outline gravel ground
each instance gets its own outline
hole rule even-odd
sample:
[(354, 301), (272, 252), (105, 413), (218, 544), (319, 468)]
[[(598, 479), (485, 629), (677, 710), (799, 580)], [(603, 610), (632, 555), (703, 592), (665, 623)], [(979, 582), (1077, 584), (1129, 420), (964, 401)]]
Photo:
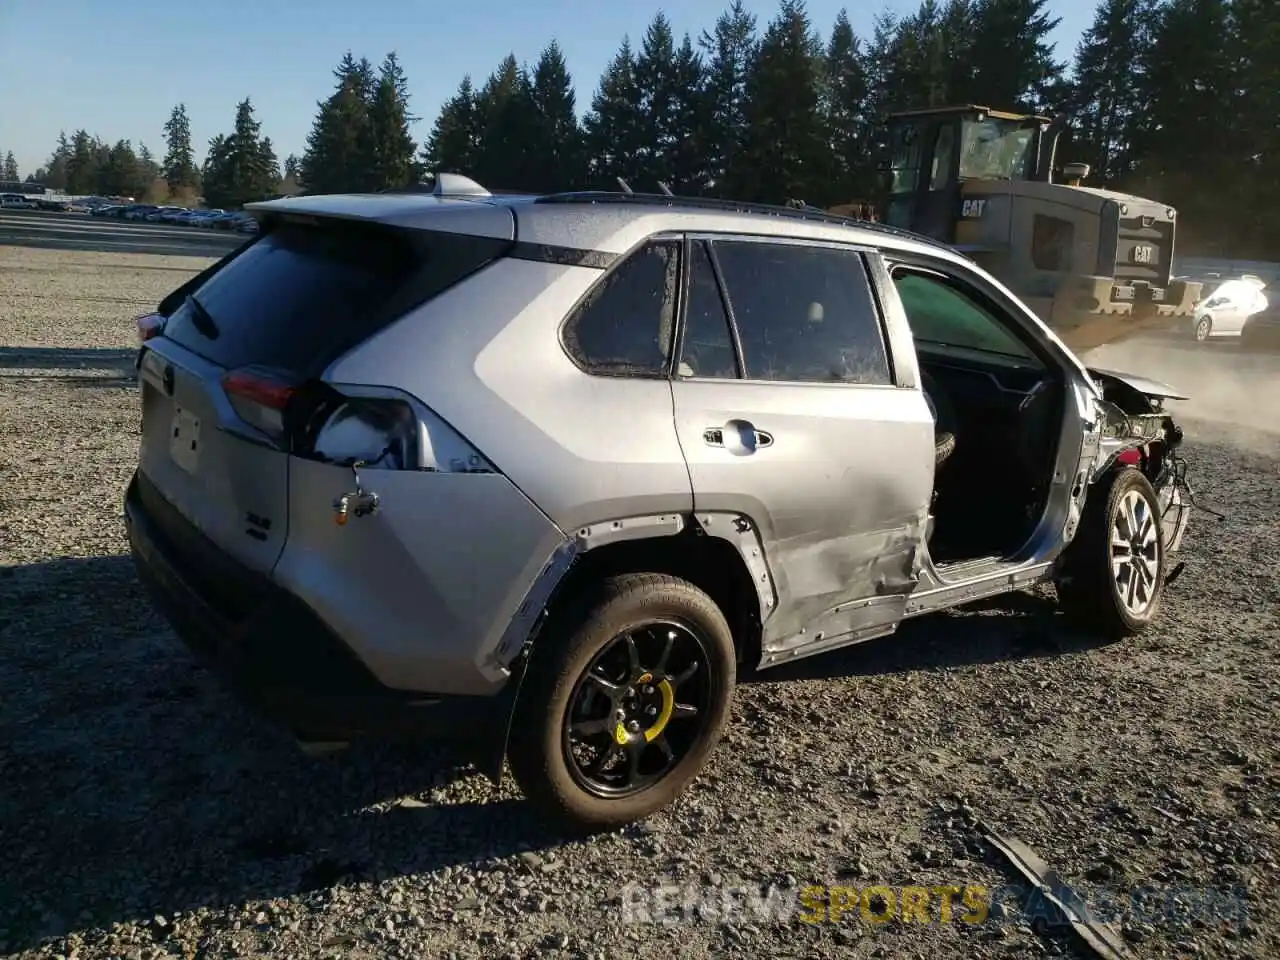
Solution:
[(976, 819), (1027, 842), (1070, 882), (1090, 891), (1244, 890), (1249, 919), (1130, 917), (1123, 930), (1137, 956), (1280, 956), (1278, 753), (1274, 698), (1280, 686), (1279, 434), (1191, 421), (1186, 449), (1201, 500), (1229, 514), (1223, 522), (1198, 514), (1184, 544), (1185, 569), (1156, 628), (1139, 640), (1105, 647), (1060, 625), (1047, 594), (1027, 594), (910, 624), (897, 636), (751, 678), (740, 687), (727, 739), (694, 789), (672, 810), (619, 834), (565, 843), (535, 821), (509, 783), (500, 790), (443, 753), (364, 750), (325, 760), (305, 759), (288, 739), (249, 716), (191, 662), (135, 583), (121, 528), (121, 497), (136, 454), (136, 395), (130, 381), (132, 314), (155, 301), (203, 260), (43, 251), (0, 249), (0, 731), (7, 748), (0, 756), (0, 953), (26, 957), (609, 957), (990, 957), (1089, 956), (1061, 931), (1034, 929), (1023, 911), (997, 908), (985, 923), (866, 923), (853, 913), (838, 924), (711, 916), (678, 929), (625, 922), (620, 899), (626, 884), (983, 885), (992, 889), (1019, 879), (978, 837)]

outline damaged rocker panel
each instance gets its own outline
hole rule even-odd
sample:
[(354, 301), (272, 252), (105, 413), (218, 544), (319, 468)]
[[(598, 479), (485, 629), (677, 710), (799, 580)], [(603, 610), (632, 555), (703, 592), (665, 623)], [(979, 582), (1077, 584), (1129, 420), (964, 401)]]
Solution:
[[(907, 521), (869, 537), (864, 535), (853, 538), (862, 544), (857, 550), (848, 542), (842, 556), (855, 558), (855, 562), (838, 574), (844, 596), (821, 610), (805, 609), (805, 595), (796, 596), (796, 584), (786, 584), (788, 613), (786, 619), (764, 633), (761, 666), (814, 655), (834, 648), (870, 640), (894, 632), (905, 613), (909, 596), (920, 585), (923, 535), (928, 515), (923, 512)], [(793, 563), (788, 570), (794, 576), (797, 567)]]

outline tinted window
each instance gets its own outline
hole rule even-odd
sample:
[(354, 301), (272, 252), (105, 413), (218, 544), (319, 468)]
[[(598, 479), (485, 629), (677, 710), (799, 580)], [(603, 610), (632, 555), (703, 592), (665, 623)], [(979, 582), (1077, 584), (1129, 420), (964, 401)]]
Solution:
[(950, 183), (954, 158), (954, 143), (955, 139), (954, 128), (949, 124), (939, 128), (935, 143), (930, 184), (930, 190), (934, 191), (943, 189)]
[(679, 372), (681, 376), (723, 378), (737, 378), (738, 371), (727, 315), (719, 287), (705, 243), (697, 242), (692, 245), (689, 275), (688, 298), (685, 317), (685, 327)]
[(997, 318), (986, 306), (939, 278), (910, 272), (896, 272), (894, 281), (903, 304), (913, 336), (918, 343), (957, 347), (1034, 359), (1034, 354), (1011, 333), (1005, 329)]
[(257, 364), (280, 367), (306, 375), (315, 375), (336, 358), (423, 301), (478, 268), (499, 251), (494, 241), (458, 235), (416, 233), (414, 241), (402, 232), (350, 223), (325, 227), (283, 226), (270, 230), (202, 282), (191, 287), (205, 314), (188, 302), (176, 307), (166, 324), (165, 335), (226, 368)]
[(564, 335), (565, 345), (571, 355), (586, 371), (597, 374), (621, 376), (665, 376), (672, 337), (680, 243), (673, 241), (649, 243), (616, 266), (593, 288), (567, 324)]
[(740, 339), (746, 376), (752, 379), (873, 384), (889, 384), (890, 376), (878, 318), (861, 258), (856, 252), (815, 246), (734, 241), (714, 243)]

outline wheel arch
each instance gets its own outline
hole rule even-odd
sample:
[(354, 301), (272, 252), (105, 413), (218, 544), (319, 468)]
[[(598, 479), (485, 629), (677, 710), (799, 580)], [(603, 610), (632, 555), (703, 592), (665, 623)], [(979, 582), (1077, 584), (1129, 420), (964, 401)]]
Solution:
[[(663, 573), (683, 579), (707, 593), (721, 610), (732, 629), (739, 662), (750, 663), (759, 658), (764, 620), (777, 601), (755, 523), (743, 515), (728, 513), (703, 513), (655, 518), (635, 518), (584, 527), (577, 532), (575, 558), (551, 594), (543, 613), (543, 622), (579, 593), (584, 585), (609, 576), (642, 572)], [(539, 630), (535, 630), (528, 643), (538, 642)]]
[(500, 782), (508, 741), (509, 718), (514, 712), (529, 655), (536, 644), (555, 641), (545, 633), (545, 626), (590, 583), (625, 573), (662, 573), (683, 579), (704, 591), (719, 607), (730, 627), (739, 664), (754, 668), (762, 657), (763, 624), (777, 604), (777, 595), (756, 524), (751, 518), (735, 513), (701, 513), (689, 515), (671, 514), (610, 520), (580, 528), (561, 554), (569, 557), (510, 666), (513, 688), (508, 701), (508, 722), (489, 773), (494, 782)]

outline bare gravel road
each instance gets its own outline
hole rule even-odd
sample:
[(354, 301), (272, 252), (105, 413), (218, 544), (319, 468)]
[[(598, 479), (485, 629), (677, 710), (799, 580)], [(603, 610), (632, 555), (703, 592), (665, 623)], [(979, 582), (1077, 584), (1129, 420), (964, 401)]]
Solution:
[[(1136, 957), (1280, 957), (1280, 740), (1275, 711), (1280, 683), (1280, 435), (1253, 415), (1228, 427), (1216, 398), (1202, 396), (1186, 447), (1199, 499), (1225, 516), (1197, 515), (1185, 541), (1186, 571), (1171, 589), (1159, 626), (1137, 641), (1105, 646), (1060, 624), (1048, 593), (1029, 594), (911, 624), (898, 635), (744, 681), (729, 734), (703, 778), (675, 809), (619, 834), (566, 843), (538, 824), (509, 784), (501, 791), (442, 753), (368, 750), (316, 761), (241, 709), (186, 655), (136, 584), (123, 537), (121, 502), (138, 444), (131, 319), (207, 260), (0, 246), (0, 891), (0, 954), (24, 957), (496, 957), (1089, 957), (1061, 928), (1042, 929), (1018, 906), (999, 905), (979, 924), (954, 916), (870, 922), (855, 907), (837, 924), (742, 912), (669, 926), (627, 922), (628, 885), (848, 887), (921, 885), (996, 888), (1019, 879), (978, 833), (978, 822), (1027, 842), (1069, 882), (1101, 899), (1152, 890), (1156, 899), (1118, 924)], [(1208, 391), (1252, 377), (1259, 391), (1275, 385), (1280, 363), (1245, 369), (1217, 350), (1186, 361)]]

